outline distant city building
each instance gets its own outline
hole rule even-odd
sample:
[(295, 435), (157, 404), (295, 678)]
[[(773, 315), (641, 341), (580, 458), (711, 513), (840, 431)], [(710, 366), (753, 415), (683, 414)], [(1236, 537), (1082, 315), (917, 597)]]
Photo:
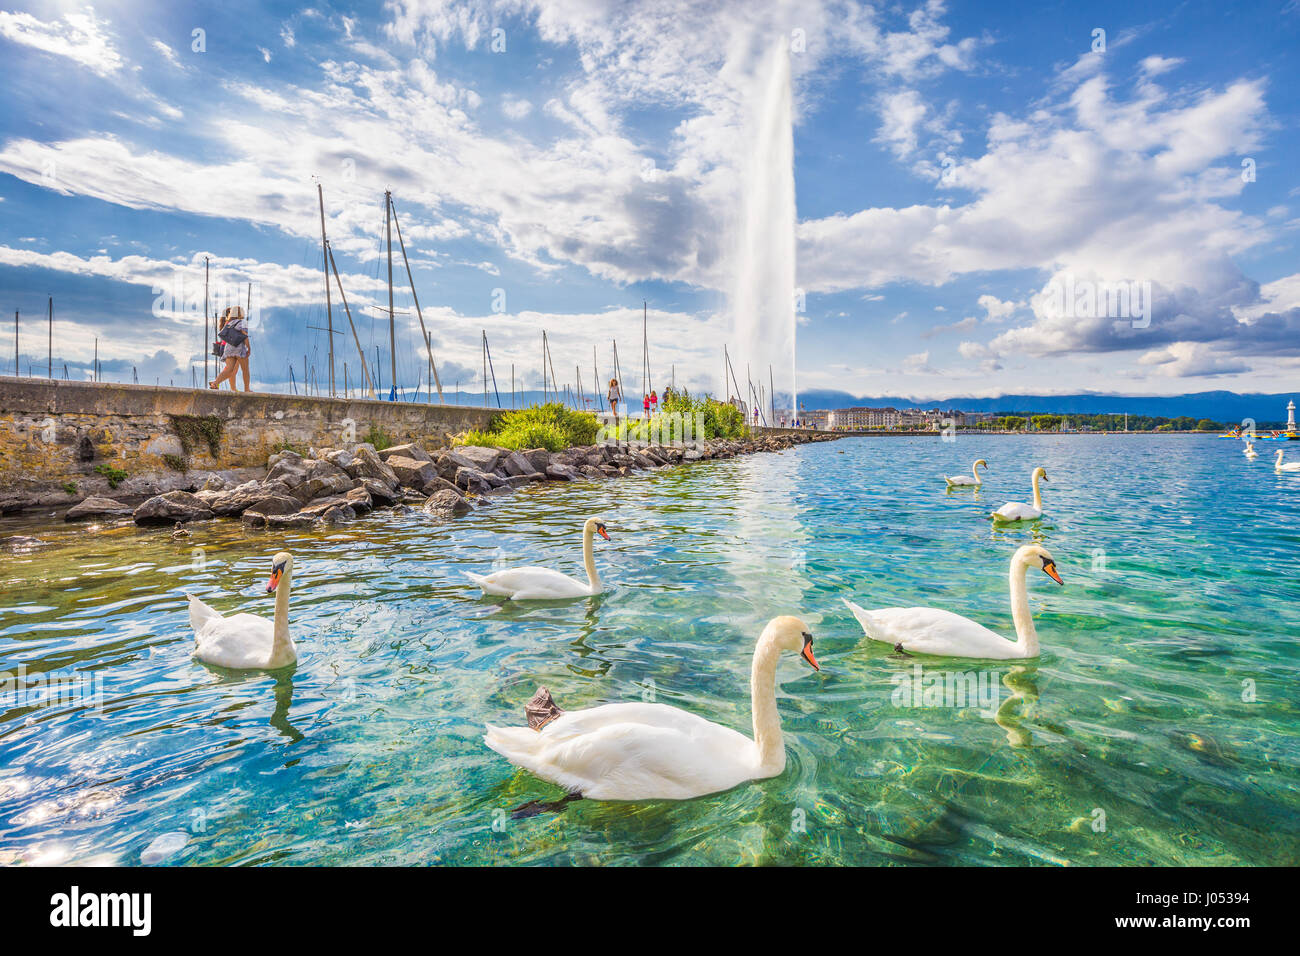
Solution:
[(841, 430), (891, 429), (898, 428), (918, 430), (938, 430), (948, 426), (955, 427), (964, 427), (977, 421), (993, 418), (992, 413), (967, 413), (953, 409), (899, 409), (890, 407), (856, 407), (827, 411), (827, 428)]

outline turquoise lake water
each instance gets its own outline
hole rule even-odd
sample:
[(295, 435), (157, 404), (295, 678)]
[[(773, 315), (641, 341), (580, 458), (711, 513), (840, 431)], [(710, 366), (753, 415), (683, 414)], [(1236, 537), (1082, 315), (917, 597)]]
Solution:
[[(0, 691), (0, 863), (136, 863), (160, 835), (185, 843), (167, 862), (190, 864), (1294, 864), (1300, 861), (1300, 475), (1276, 476), (1270, 450), (1248, 463), (1236, 442), (1181, 436), (960, 437), (953, 444), (934, 439), (851, 439), (601, 483), (552, 484), (515, 493), (452, 523), (382, 513), (324, 533), (251, 533), (235, 521), (196, 525), (188, 541), (120, 525), (90, 531), (30, 516), (0, 520), (0, 670), (87, 680), (87, 696), (49, 702)], [(755, 639), (769, 617), (791, 612), (812, 626), (821, 673), (788, 654), (776, 678), (789, 762), (783, 775), (684, 803), (570, 803), (563, 811), (515, 821), (511, 808), (561, 794), (482, 745), (484, 723), (523, 724), (523, 705), (541, 682), (564, 709), (653, 698), (751, 733), (747, 678)], [(871, 607), (920, 604), (948, 608), (1011, 635), (1006, 566), (1016, 546), (1036, 539), (1054, 552), (1065, 588), (1031, 570), (1028, 589), (1043, 649), (1040, 659), (1014, 663), (900, 656), (866, 640), (840, 597)], [(301, 659), (291, 673), (217, 673), (193, 661), (184, 591), (227, 611), (273, 612), (265, 587), (271, 555), (283, 546), (296, 555), (290, 616)], [(578, 529), (589, 514), (604, 515), (613, 541), (596, 543), (606, 594), (573, 603), (513, 606), (480, 599), (462, 573), (534, 562), (581, 575)], [(995, 698), (912, 707), (896, 693), (920, 663), (923, 675), (970, 680)], [(1046, 518), (1035, 527), (996, 532), (985, 515), (1007, 500), (1030, 500), (1029, 472), (1044, 465)], [(989, 460), (984, 491), (945, 493), (941, 473), (967, 473), (974, 458)]]

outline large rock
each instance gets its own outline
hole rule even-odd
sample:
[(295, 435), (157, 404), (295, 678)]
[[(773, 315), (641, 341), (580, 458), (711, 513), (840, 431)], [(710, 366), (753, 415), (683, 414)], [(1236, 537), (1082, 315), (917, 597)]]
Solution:
[(375, 506), (384, 506), (396, 504), (401, 500), (401, 494), (398, 483), (390, 484), (376, 478), (364, 478), (359, 480), (359, 488), (364, 490), (370, 497)]
[(270, 467), (267, 476), (267, 482), (280, 482), (290, 489), (296, 489), (307, 480), (309, 466), (309, 462), (293, 452), (286, 451), (279, 453), (271, 458), (268, 463)]
[(74, 521), (100, 517), (116, 517), (133, 515), (134, 510), (133, 506), (127, 504), (108, 497), (91, 495), (70, 509), (65, 515), (65, 521)]
[(437, 479), (439, 475), (437, 467), (429, 460), (421, 460), (399, 456), (395, 456), (388, 459), (386, 463), (396, 475), (403, 486), (420, 490)]
[(537, 472), (541, 473), (545, 473), (547, 467), (551, 461), (552, 453), (543, 448), (525, 450), (521, 454), (526, 458)]
[(344, 501), (357, 514), (363, 514), (372, 510), (374, 506), (372, 497), (365, 487), (360, 487), (349, 490), (344, 497)]
[(524, 454), (517, 451), (511, 451), (505, 457), (502, 465), (508, 476), (532, 476), (541, 477), (541, 473)]
[(297, 498), (287, 495), (271, 493), (255, 498), (249, 503), (247, 510), (253, 510), (268, 515), (280, 515), (293, 514), (300, 510), (301, 503)]
[(269, 496), (286, 497), (290, 496), (290, 488), (281, 482), (267, 482), (250, 481), (241, 484), (212, 498), (209, 506), (216, 516), (237, 516), (249, 508), (253, 503)]
[(432, 461), (431, 456), (420, 446), (414, 443), (409, 443), (390, 447), (377, 453), (383, 462), (395, 457), (407, 458), (425, 462)]
[(578, 475), (574, 468), (563, 464), (550, 464), (546, 470), (546, 474), (549, 479), (556, 480), (564, 480), (571, 481), (576, 479)]
[(374, 479), (384, 482), (391, 488), (396, 488), (401, 482), (397, 475), (389, 465), (380, 459), (374, 450), (368, 445), (359, 445), (354, 452), (354, 456), (351, 466), (346, 468), (347, 473), (354, 479)]
[(479, 494), (486, 493), (494, 486), (486, 474), (476, 468), (465, 466), (459, 468), (456, 473), (454, 483), (459, 488)]
[(141, 525), (165, 525), (212, 518), (214, 514), (201, 500), (191, 493), (182, 491), (174, 491), (150, 498), (134, 510), (133, 517), (135, 523)]
[(423, 504), (422, 509), (425, 513), (439, 517), (451, 517), (464, 514), (472, 510), (468, 501), (455, 491), (443, 490), (430, 496)]
[(305, 502), (314, 500), (321, 497), (342, 494), (353, 487), (353, 478), (346, 471), (330, 462), (323, 460), (315, 460), (307, 463), (306, 477), (303, 483), (295, 489), (296, 497)]
[(503, 450), (484, 446), (459, 446), (449, 452), (449, 457), (460, 467), (470, 467), (486, 473), (495, 469), (503, 454)]
[(266, 515), (256, 511), (250, 510), (243, 513), (242, 520), (246, 526), (257, 528), (280, 529), (308, 528), (315, 524), (319, 519), (316, 515), (299, 513), (283, 515)]

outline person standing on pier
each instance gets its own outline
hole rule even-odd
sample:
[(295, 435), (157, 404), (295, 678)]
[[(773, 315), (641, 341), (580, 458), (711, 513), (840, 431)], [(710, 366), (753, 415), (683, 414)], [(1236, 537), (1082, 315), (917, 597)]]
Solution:
[(652, 417), (657, 413), (659, 401), (656, 391), (653, 388), (649, 396), (649, 408), (650, 416)]
[(644, 394), (643, 401), (643, 412), (644, 418), (648, 421), (650, 417), (651, 403), (649, 394)]
[(621, 389), (616, 378), (611, 378), (607, 396), (610, 408), (613, 413), (615, 429), (618, 429), (618, 404), (622, 397)]

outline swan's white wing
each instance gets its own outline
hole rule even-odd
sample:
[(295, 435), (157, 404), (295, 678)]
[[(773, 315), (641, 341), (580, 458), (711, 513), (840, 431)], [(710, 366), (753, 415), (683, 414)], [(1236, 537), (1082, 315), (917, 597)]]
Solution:
[(190, 625), (196, 633), (196, 637), (206, 624), (213, 620), (222, 620), (221, 614), (192, 595), (188, 595)]
[(210, 619), (198, 633), (198, 642), (194, 655), (197, 659), (212, 664), (233, 669), (255, 669), (267, 667), (270, 661), (274, 637), (274, 627), (271, 621), (253, 614), (241, 613), (228, 618)]
[(592, 709), (565, 713), (538, 732), (523, 728), (488, 728), (485, 743), (514, 763), (551, 782), (595, 800), (685, 799), (727, 789), (755, 777), (758, 760), (753, 741), (739, 733), (668, 705), (631, 703), (606, 705)]
[(1042, 511), (1022, 502), (1009, 502), (993, 512), (993, 518), (1001, 520), (1027, 520), (1036, 519), (1042, 516)]
[(874, 609), (869, 611), (846, 601), (868, 638), (895, 646), (900, 645), (910, 653), (995, 659), (1007, 659), (1023, 656), (1014, 643), (972, 620), (947, 610), (922, 607)]
[(974, 485), (978, 483), (970, 476), (945, 476), (945, 481), (950, 485)]
[(485, 576), (468, 575), (486, 594), (527, 599), (563, 598), (583, 596), (591, 594), (590, 585), (548, 568), (532, 566), (502, 570)]

